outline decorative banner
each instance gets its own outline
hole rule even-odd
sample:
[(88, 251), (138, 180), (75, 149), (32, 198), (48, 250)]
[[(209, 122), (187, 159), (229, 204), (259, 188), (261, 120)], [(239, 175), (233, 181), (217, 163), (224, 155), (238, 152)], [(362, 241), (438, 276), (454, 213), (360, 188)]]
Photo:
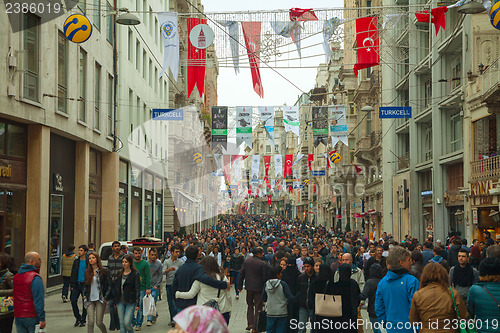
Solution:
[(259, 175), (260, 159), (260, 155), (253, 155), (252, 158), (252, 166), (251, 173), (252, 171), (251, 180), (254, 181), (258, 181), (259, 179)]
[(330, 134), (332, 138), (332, 146), (336, 145), (338, 141), (342, 141), (346, 145), (348, 145), (348, 141), (347, 137), (348, 135), (347, 128), (347, 124), (345, 112), (345, 106), (341, 105), (334, 105), (329, 107), (330, 113)]
[(283, 120), (284, 122), (285, 132), (291, 132), (298, 136), (299, 136), (300, 125), (299, 118), (299, 107), (297, 106), (284, 106), (283, 109), (284, 115)]
[(364, 17), (356, 19), (356, 32), (357, 54), (358, 60), (354, 67), (354, 72), (357, 78), (359, 70), (371, 67), (380, 64), (379, 43), (377, 19), (376, 15), (371, 17)]
[(236, 107), (236, 143), (239, 147), (244, 141), (248, 147), (252, 149), (252, 107)]
[(290, 14), (290, 20), (293, 21), (303, 21), (318, 20), (318, 19), (314, 12), (312, 8), (306, 9), (296, 8), (292, 8), (289, 10)]
[(198, 49), (205, 49), (209, 47), (213, 43), (215, 35), (212, 29), (206, 24), (197, 24), (191, 31), (189, 35), (189, 39), (192, 45)]
[[(234, 171), (235, 179), (237, 181), (238, 181), (242, 178), (240, 176), (241, 163), (242, 159), (241, 158), (240, 159), (241, 155), (234, 155), (231, 157), (232, 161), (232, 167)], [(237, 158), (233, 161), (234, 156), (237, 156)]]
[(230, 165), (231, 167), (230, 160), (231, 156), (229, 155), (223, 155), (224, 176), (225, 182), (228, 186), (231, 182)]
[(445, 28), (445, 14), (448, 10), (448, 7), (444, 6), (440, 7), (431, 9), (431, 13), (429, 14), (428, 10), (416, 12), (415, 15), (417, 19), (417, 21), (427, 23), (429, 23), (429, 21), (434, 24), (436, 32), (436, 36), (438, 33), (440, 28), (446, 29)]
[(272, 202), (272, 197), (271, 193), (268, 197), (268, 205), (271, 206)]
[(333, 61), (333, 55), (332, 51), (330, 47), (329, 40), (335, 32), (339, 25), (343, 24), (345, 21), (344, 19), (340, 19), (336, 17), (332, 18), (324, 21), (323, 28), (323, 43), (322, 43), (326, 58), (326, 63), (329, 63), (332, 59)]
[(298, 153), (296, 159), (296, 160), (293, 164), (293, 166), (297, 165), (304, 156), (304, 154), (300, 153)]
[(292, 154), (286, 154), (285, 157), (285, 161), (284, 176), (286, 177), (290, 177), (292, 172), (293, 156)]
[(299, 57), (301, 57), (301, 45), (300, 30), (302, 29), (301, 22), (295, 21), (290, 21), (286, 22), (282, 21), (275, 21), (270, 23), (276, 34), (287, 38), (291, 38), (294, 43), (295, 43)]
[(498, 1), (493, 5), (492, 5), (489, 11), (490, 21), (493, 27), (499, 30), (500, 30), (500, 1)]
[(312, 106), (312, 120), (313, 142), (315, 148), (322, 142), (326, 147), (328, 143), (328, 106)]
[(264, 181), (265, 179), (267, 183), (268, 182), (269, 176), (269, 170), (270, 166), (271, 156), (263, 156), (265, 172), (265, 174)]
[(334, 150), (329, 153), (328, 160), (332, 163), (339, 163), (341, 160), (341, 155), (336, 151), (338, 150)]
[(356, 168), (355, 169), (357, 174), (359, 174), (362, 170), (362, 168), (361, 168), (355, 164), (352, 165)]
[(308, 154), (308, 166), (311, 171), (312, 171), (312, 162), (314, 159), (314, 154)]
[(235, 73), (238, 74), (239, 72), (239, 35), (238, 22), (236, 21), (218, 21), (218, 23), (222, 25), (227, 28), (228, 28), (228, 33), (230, 37), (229, 42), (230, 42), (230, 46)]
[[(196, 85), (201, 98), (203, 94), (205, 76), (206, 56), (206, 49), (199, 49), (194, 46), (191, 42), (188, 42), (187, 82), (188, 93), (188, 97), (190, 97), (195, 85)], [(191, 18), (187, 17), (187, 25), (188, 35), (190, 35), (192, 30), (198, 25), (207, 23), (207, 19)]]
[(259, 110), (259, 116), (266, 130), (268, 137), (270, 144), (271, 142), (272, 149), (274, 149), (274, 106), (262, 106), (258, 108)]
[(261, 22), (241, 22), (242, 29), (250, 65), (254, 91), (262, 98), (264, 97), (264, 93), (263, 89), (261, 76), (259, 67), (260, 67), (261, 26)]
[(212, 143), (221, 143), (224, 148), (227, 144), (227, 115), (228, 107), (212, 107)]
[(281, 177), (283, 172), (282, 155), (274, 155), (274, 160), (275, 174), (275, 178), (279, 178)]
[(326, 158), (327, 164), (326, 162), (327, 166), (327, 169), (331, 167), (330, 163), (329, 154), (327, 153), (323, 153), (325, 160)]
[(68, 40), (74, 43), (82, 43), (86, 41), (91, 37), (93, 29), (92, 24), (89, 19), (85, 16), (81, 14), (73, 14), (68, 17), (65, 21), (63, 26), (64, 34)]

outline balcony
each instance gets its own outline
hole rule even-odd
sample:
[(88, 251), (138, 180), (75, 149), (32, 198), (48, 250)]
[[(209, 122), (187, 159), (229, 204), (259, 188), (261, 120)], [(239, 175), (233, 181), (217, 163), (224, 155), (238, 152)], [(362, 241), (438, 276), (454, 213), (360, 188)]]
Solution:
[(381, 135), (381, 131), (372, 131), (370, 135), (370, 144), (372, 149), (380, 146), (382, 137)]
[(371, 89), (376, 88), (378, 88), (380, 85), (380, 70), (373, 70), (370, 77), (370, 85)]
[(500, 78), (499, 63), (499, 59), (498, 59), (490, 65), (483, 73), (481, 76), (481, 91), (483, 92), (483, 96), (484, 100), (489, 108), (493, 107), (497, 107), (497, 112), (499, 112), (498, 109), (500, 106)]
[(474, 180), (491, 179), (500, 177), (500, 154), (489, 158), (471, 162), (471, 179)]
[(399, 156), (398, 157), (398, 170), (403, 170), (409, 168), (410, 160), (410, 156), (408, 151), (406, 154)]

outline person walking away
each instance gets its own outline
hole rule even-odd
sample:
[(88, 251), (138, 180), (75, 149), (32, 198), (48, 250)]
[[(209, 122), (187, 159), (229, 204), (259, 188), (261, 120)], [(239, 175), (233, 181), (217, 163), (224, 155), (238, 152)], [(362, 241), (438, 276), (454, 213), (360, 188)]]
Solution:
[[(298, 278), (301, 274), (298, 269), (296, 263), (295, 256), (291, 255), (287, 262), (287, 266), (283, 272), (281, 280), (287, 283), (288, 286), (292, 295), (296, 295), (298, 291)], [(299, 308), (297, 302), (288, 302), (288, 322), (293, 319), (298, 320), (299, 316)], [(297, 329), (292, 329), (290, 325), (287, 325), (287, 332), (295, 332)]]
[(247, 309), (247, 330), (252, 329), (253, 333), (257, 327), (258, 314), (261, 310), (263, 306), (262, 297), (262, 291), (267, 280), (268, 268), (267, 264), (263, 260), (263, 249), (260, 247), (255, 247), (253, 251), (254, 256), (245, 260), (240, 271), (237, 288), (240, 292), (243, 288), (243, 282), (245, 282)]
[(479, 281), (479, 273), (469, 262), (469, 254), (466, 249), (460, 248), (458, 251), (458, 263), (453, 267), (451, 267), (449, 274), (449, 281), (450, 285), (454, 287), (458, 291), (464, 302), (467, 302), (468, 292), (471, 286)]
[(45, 293), (42, 279), (39, 274), (42, 259), (37, 252), (27, 252), (24, 258), (24, 262), (21, 266), (18, 273), (14, 276), (13, 281), (14, 314), (17, 333), (34, 333), (36, 324), (39, 324), (40, 329), (44, 329), (46, 325), (44, 306), (44, 301)]
[[(181, 292), (177, 291), (175, 295), (176, 298), (187, 299), (192, 299), (196, 297), (197, 301), (197, 305), (203, 305), (212, 300), (217, 300), (220, 312), (222, 313), (227, 325), (229, 325), (230, 316), (232, 305), (229, 290), (221, 290), (202, 283), (196, 280), (192, 285), (191, 289), (187, 292)], [(214, 279), (229, 283), (229, 280), (224, 276), (220, 266), (218, 265), (217, 260), (213, 257), (208, 256), (202, 259), (200, 263), (207, 275)]]
[(377, 316), (375, 312), (375, 299), (377, 287), (380, 281), (383, 277), (382, 268), (377, 262), (370, 267), (370, 279), (366, 282), (364, 287), (360, 295), (361, 300), (365, 300), (368, 299), (368, 306), (367, 308), (369, 317), (374, 333), (380, 333), (380, 324), (377, 320)]
[(170, 326), (174, 327), (175, 325), (173, 319), (177, 313), (177, 310), (175, 302), (175, 296), (172, 285), (176, 271), (185, 262), (178, 258), (183, 251), (182, 245), (178, 244), (174, 244), (171, 249), (171, 254), (170, 258), (165, 259), (163, 265), (163, 269), (166, 276), (166, 293), (167, 301), (169, 309), (170, 317)]
[[(155, 247), (149, 250), (149, 261), (151, 281), (151, 295), (153, 296), (155, 304), (156, 305), (160, 292), (161, 284), (163, 277), (163, 273), (162, 264), (158, 257), (158, 251)], [(155, 316), (147, 316), (147, 326), (151, 326), (155, 323), (158, 316), (158, 311)]]
[(230, 270), (232, 279), (232, 282), (235, 286), (236, 299), (239, 299), (239, 292), (238, 288), (236, 288), (238, 281), (239, 275), (239, 271), (240, 271), (244, 261), (244, 256), (240, 253), (239, 248), (235, 248), (230, 260), (229, 265)]
[[(413, 295), (409, 317), (414, 326), (422, 324), (420, 331), (422, 333), (429, 333), (433, 332), (440, 333), (449, 333), (458, 332), (460, 331), (452, 326), (448, 327), (450, 322), (458, 322), (458, 320), (468, 320), (468, 314), (465, 303), (456, 289), (450, 287), (448, 280), (448, 274), (443, 266), (437, 263), (430, 262), (424, 269), (420, 281), (420, 289)], [(455, 305), (458, 310), (460, 318), (457, 317)]]
[(384, 274), (387, 268), (386, 263), (387, 258), (383, 256), (384, 251), (383, 246), (380, 245), (375, 248), (375, 256), (370, 258), (365, 264), (364, 269), (364, 273), (365, 281), (366, 281), (371, 278), (370, 277), (370, 266), (375, 263), (378, 263), (382, 267)]
[(426, 241), (426, 242), (423, 243), (423, 249), (422, 253), (423, 259), (423, 263), (424, 267), (434, 256), (433, 251), (433, 246), (431, 242)]
[(409, 315), (413, 294), (419, 289), (419, 281), (410, 273), (411, 265), (411, 256), (409, 251), (399, 246), (394, 246), (390, 251), (387, 260), (387, 265), (390, 269), (378, 284), (375, 299), (375, 311), (378, 321), (386, 323), (386, 328), (388, 333), (413, 333), (413, 329), (409, 328), (397, 329), (398, 325), (411, 325), (409, 321)]
[(299, 277), (297, 282), (298, 288), (298, 292), (295, 297), (299, 304), (299, 333), (306, 333), (306, 326), (309, 321), (312, 323), (314, 320), (314, 304), (315, 300), (314, 295), (313, 284), (317, 277), (316, 273), (314, 271), (314, 261), (311, 257), (307, 257), (303, 260), (303, 264), (304, 272)]
[(265, 283), (265, 287), (262, 293), (262, 298), (263, 302), (267, 302), (267, 333), (286, 333), (288, 324), (288, 320), (287, 304), (293, 302), (294, 296), (292, 295), (288, 286), (285, 282), (281, 280), (282, 276), (282, 271), (280, 266), (270, 266), (270, 279)]
[(83, 298), (85, 274), (85, 269), (86, 271), (88, 263), (87, 258), (88, 248), (85, 244), (79, 246), (78, 251), (78, 256), (73, 263), (70, 280), (71, 292), (70, 299), (74, 316), (76, 320), (74, 326), (84, 327), (86, 320), (86, 310), (84, 306), (82, 308), (82, 312), (80, 315), (78, 304), (78, 300), (81, 294), (82, 298)]
[(487, 323), (492, 323), (500, 318), (500, 261), (498, 258), (490, 257), (483, 260), (479, 266), (479, 282), (470, 287), (468, 295), (467, 308), (471, 319), (475, 319), (477, 331), (480, 333), (498, 332), (498, 326), (493, 328), (493, 325), (484, 325)]
[(102, 266), (101, 260), (97, 252), (91, 252), (88, 257), (88, 261), (89, 263), (85, 272), (84, 289), (84, 307), (86, 308), (88, 316), (88, 320), (87, 333), (94, 333), (94, 325), (95, 323), (102, 333), (106, 333), (107, 331), (103, 321), (106, 304), (105, 306), (105, 298), (108, 286), (108, 272)]
[(132, 255), (125, 255), (122, 261), (122, 269), (116, 279), (110, 284), (105, 299), (113, 301), (117, 309), (119, 319), (120, 333), (133, 333), (132, 322), (134, 318), (134, 310), (139, 311), (140, 295), (141, 288), (140, 285), (140, 276), (133, 264), (134, 262)]
[(75, 246), (71, 244), (67, 247), (67, 252), (63, 254), (62, 259), (62, 274), (61, 274), (63, 279), (62, 298), (63, 303), (67, 303), (68, 295), (70, 284), (71, 273), (72, 267), (76, 257), (76, 255), (74, 252)]
[(139, 310), (135, 319), (135, 331), (141, 331), (142, 327), (143, 319), (143, 298), (147, 295), (151, 295), (151, 279), (150, 266), (147, 260), (142, 259), (142, 255), (143, 251), (141, 247), (135, 247), (133, 250), (134, 262), (133, 264), (140, 276), (140, 289), (141, 287)]
[[(114, 282), (120, 276), (122, 268), (122, 262), (125, 255), (121, 250), (121, 245), (119, 241), (114, 241), (112, 244), (112, 254), (108, 257), (107, 268), (109, 275), (108, 279), (110, 284)], [(108, 303), (109, 310), (110, 316), (110, 322), (109, 331), (120, 330), (120, 325), (118, 315), (115, 304), (113, 299), (110, 299)]]
[[(13, 297), (13, 280), (14, 274), (8, 269), (10, 259), (8, 254), (4, 253), (0, 253), (0, 297)], [(14, 310), (5, 309), (6, 312), (0, 313), (0, 332), (5, 333), (11, 333), (14, 319)]]
[(448, 251), (448, 263), (450, 267), (455, 267), (458, 263), (458, 252), (461, 248), (461, 242), (460, 238), (455, 238), (452, 240), (452, 244), (450, 247)]
[[(342, 264), (347, 264), (352, 267), (351, 268), (352, 272), (351, 273), (350, 278), (356, 281), (357, 282), (360, 289), (361, 290), (364, 288), (365, 282), (363, 271), (355, 264), (353, 264), (353, 258), (351, 254), (349, 253), (345, 253), (344, 255), (343, 253), (341, 260)], [(334, 280), (336, 283), (339, 279), (339, 274), (338, 269), (335, 273)]]
[(447, 260), (442, 256), (444, 251), (442, 247), (440, 246), (435, 246), (433, 250), (434, 257), (428, 262), (440, 263), (446, 270), (448, 273), (450, 268), (450, 267)]
[[(315, 280), (312, 284), (313, 293), (314, 295), (319, 294), (323, 294), (326, 292), (326, 288), (327, 284), (334, 284), (333, 279), (334, 275), (333, 272), (329, 266), (325, 264), (321, 264), (318, 271), (317, 276)], [(316, 325), (321, 325), (321, 322), (326, 318), (316, 315), (314, 317), (314, 322), (313, 327)]]

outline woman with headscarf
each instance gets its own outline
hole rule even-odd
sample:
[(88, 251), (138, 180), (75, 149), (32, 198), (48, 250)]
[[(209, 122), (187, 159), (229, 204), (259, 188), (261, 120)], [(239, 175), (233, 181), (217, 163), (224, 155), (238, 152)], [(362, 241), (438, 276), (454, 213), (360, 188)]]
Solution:
[[(333, 272), (329, 266), (325, 264), (320, 264), (317, 273), (317, 279), (313, 282), (312, 286), (314, 294), (327, 294), (327, 287), (329, 284), (333, 285), (334, 281), (334, 276)], [(329, 319), (329, 318), (316, 315), (314, 319), (314, 324), (319, 326), (324, 319)], [(321, 332), (319, 329), (317, 332)]]
[[(281, 280), (287, 283), (291, 293), (295, 296), (298, 291), (298, 283), (297, 285), (298, 278), (301, 274), (297, 267), (296, 260), (297, 259), (293, 256), (288, 255), (287, 266), (283, 271)], [(299, 316), (299, 307), (297, 303), (293, 302), (294, 303), (288, 303), (287, 308), (288, 306), (288, 312), (289, 322), (293, 319), (298, 320)], [(288, 332), (296, 332), (296, 329), (291, 329), (290, 325), (288, 325)]]
[(208, 332), (213, 333), (229, 333), (227, 325), (221, 313), (214, 308), (205, 306), (195, 305), (196, 306), (191, 306), (178, 313), (174, 318), (176, 325), (175, 329), (169, 332), (172, 333), (204, 333)]

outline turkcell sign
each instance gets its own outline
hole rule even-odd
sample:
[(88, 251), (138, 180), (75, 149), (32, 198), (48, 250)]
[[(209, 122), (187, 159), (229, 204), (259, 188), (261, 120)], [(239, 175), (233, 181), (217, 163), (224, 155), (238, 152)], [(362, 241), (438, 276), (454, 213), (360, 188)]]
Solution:
[(411, 107), (379, 107), (379, 118), (411, 118), (412, 114), (412, 110)]
[(177, 121), (185, 120), (184, 119), (184, 110), (182, 109), (153, 109), (153, 120)]
[(312, 171), (312, 176), (324, 176), (326, 175), (326, 171), (324, 170), (320, 170), (322, 171)]

